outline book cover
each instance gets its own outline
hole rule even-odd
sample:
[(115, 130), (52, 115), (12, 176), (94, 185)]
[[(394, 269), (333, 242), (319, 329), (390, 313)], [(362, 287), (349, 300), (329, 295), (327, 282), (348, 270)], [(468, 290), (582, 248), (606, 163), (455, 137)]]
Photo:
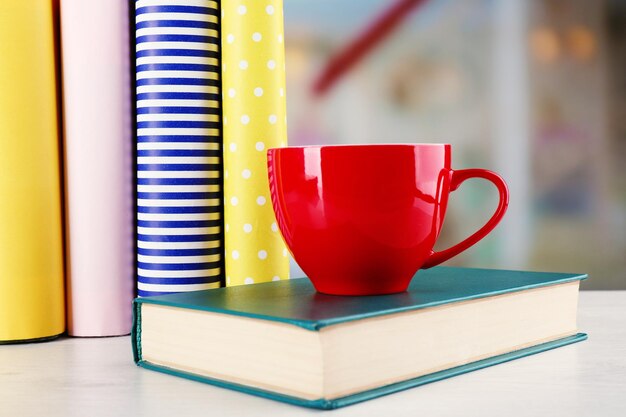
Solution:
[(138, 296), (200, 290), (219, 287), (222, 281), (222, 174), (219, 15), (219, 1), (200, 0), (188, 5), (178, 1), (159, 0), (155, 1), (137, 0), (135, 6), (137, 137), (137, 178)]
[(58, 11), (56, 2), (28, 0), (2, 0), (0, 4), (0, 98), (0, 342), (49, 338), (65, 332), (63, 245), (60, 163), (59, 156), (59, 123), (55, 36), (55, 17)]
[(131, 73), (128, 2), (124, 0), (62, 0), (61, 5), (61, 29), (66, 183), (67, 293), (68, 333), (73, 336), (109, 336), (129, 334), (132, 322), (131, 302), (135, 295), (133, 243), (133, 148), (131, 92)]
[(256, 283), (287, 279), (289, 274), (289, 256), (277, 226), (271, 202), (267, 170), (267, 149), (287, 146), (285, 75), (285, 57), (283, 33), (283, 0), (278, 0), (240, 2), (224, 0), (221, 4), (223, 12), (222, 27), (224, 143), (224, 203), (225, 239), (225, 277), (227, 286)]
[(403, 293), (379, 296), (355, 297), (332, 296), (317, 293), (308, 279), (300, 279), (262, 284), (139, 299), (135, 300), (135, 322), (132, 340), (135, 360), (139, 366), (294, 404), (317, 408), (336, 408), (485, 367), (579, 341), (584, 340), (586, 335), (579, 333), (540, 343), (421, 376), (338, 398), (309, 400), (203, 376), (143, 361), (141, 339), (141, 306), (145, 303), (245, 317), (282, 323), (315, 332), (330, 326), (389, 315), (426, 309), (519, 292), (564, 284), (585, 279), (586, 275), (559, 273), (549, 273), (438, 267), (418, 272), (408, 290)]

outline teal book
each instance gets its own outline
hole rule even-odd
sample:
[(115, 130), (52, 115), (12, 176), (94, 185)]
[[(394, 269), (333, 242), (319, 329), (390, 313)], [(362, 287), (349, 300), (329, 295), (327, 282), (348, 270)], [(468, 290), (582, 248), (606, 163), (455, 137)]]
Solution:
[(356, 297), (317, 294), (308, 278), (141, 298), (134, 301), (133, 349), (135, 362), (141, 367), (246, 393), (311, 408), (332, 409), (360, 402), (584, 340), (586, 335), (578, 332), (576, 321), (579, 285), (586, 275), (576, 274), (438, 267), (417, 272), (407, 292), (389, 295)]

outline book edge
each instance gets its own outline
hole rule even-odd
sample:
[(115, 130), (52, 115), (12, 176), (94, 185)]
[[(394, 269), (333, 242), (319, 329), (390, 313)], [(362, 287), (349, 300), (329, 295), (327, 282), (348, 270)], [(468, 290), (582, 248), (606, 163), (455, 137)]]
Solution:
[(132, 316), (131, 338), (131, 342), (133, 354), (133, 358), (136, 365), (139, 365), (142, 359), (141, 352), (141, 304), (137, 299), (133, 301)]
[(26, 344), (31, 343), (42, 343), (54, 340), (65, 334), (65, 332), (59, 332), (61, 333), (53, 334), (48, 336), (44, 336), (32, 338), (22, 339), (0, 339), (0, 345)]
[[(149, 303), (186, 309), (251, 318), (288, 324), (300, 327), (310, 331), (318, 331), (325, 327), (365, 319), (413, 311), (445, 305), (463, 301), (470, 301), (505, 294), (512, 293), (578, 281), (582, 281), (588, 278), (588, 274), (573, 274), (559, 273), (566, 276), (561, 278), (539, 283), (512, 288), (488, 292), (467, 296), (447, 299), (429, 303), (385, 310), (368, 313), (342, 317), (325, 319), (315, 321), (299, 319), (291, 319), (280, 317), (216, 308), (212, 308), (208, 306), (192, 306), (182, 303), (159, 299), (153, 299), (152, 297), (136, 298), (133, 303)], [(512, 271), (515, 272), (529, 272), (540, 273), (532, 271)], [(556, 274), (551, 271), (550, 274)]]
[(376, 388), (336, 399), (331, 401), (333, 408), (337, 408), (358, 403), (371, 399), (438, 381), (496, 365), (539, 353), (586, 340), (589, 336), (585, 333), (579, 333), (572, 335), (557, 339), (543, 343), (476, 361), (466, 364), (403, 381), (389, 385)]
[[(136, 364), (143, 368), (228, 389), (260, 397), (303, 407), (326, 410), (340, 408), (430, 383), (478, 370), (560, 347), (586, 340), (588, 336), (584, 332), (499, 355), (418, 377), (331, 400), (323, 399), (308, 400), (226, 381), (212, 378), (148, 362), (141, 359), (140, 342), (140, 335), (133, 331), (133, 349)], [(140, 326), (140, 316), (137, 322)]]
[(321, 320), (317, 322), (316, 330), (329, 326), (336, 325), (353, 321), (364, 319), (414, 311), (457, 303), (482, 299), (506, 294), (510, 294), (525, 291), (570, 283), (583, 280), (587, 278), (587, 274), (581, 274), (547, 282), (539, 283), (501, 290), (492, 291), (474, 295), (454, 298), (402, 308), (398, 308), (351, 316)]

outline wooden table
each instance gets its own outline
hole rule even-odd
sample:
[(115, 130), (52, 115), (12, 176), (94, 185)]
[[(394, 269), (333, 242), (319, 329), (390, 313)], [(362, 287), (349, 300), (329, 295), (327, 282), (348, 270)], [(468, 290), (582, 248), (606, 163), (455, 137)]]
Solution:
[[(589, 340), (561, 348), (330, 412), (334, 416), (481, 416), (513, 417), (518, 416), (626, 416), (626, 292), (581, 292), (579, 323), (580, 330), (589, 333)], [(129, 337), (80, 339), (64, 338), (48, 343), (0, 346), (0, 417), (44, 416), (48, 417), (65, 416), (166, 416), (170, 417), (262, 415), (266, 417), (313, 415), (321, 412), (288, 405), (247, 395), (138, 368), (133, 364)]]

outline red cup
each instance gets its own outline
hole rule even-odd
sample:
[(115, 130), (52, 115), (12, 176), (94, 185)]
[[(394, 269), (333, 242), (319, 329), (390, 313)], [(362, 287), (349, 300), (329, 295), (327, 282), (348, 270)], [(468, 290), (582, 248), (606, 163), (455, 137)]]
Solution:
[[(442, 263), (470, 247), (487, 235), (501, 220), (507, 208), (509, 195), (507, 185), (498, 174), (482, 169), (451, 170), (451, 146), (447, 144), (395, 144), (391, 145), (348, 145), (277, 148), (268, 150), (268, 168), (271, 197), (278, 224), (286, 243), (295, 259), (320, 293), (342, 295), (367, 295), (395, 293), (405, 291), (416, 271)], [(488, 222), (474, 234), (451, 248), (438, 252), (432, 251), (442, 227), (450, 193), (468, 178), (481, 178), (492, 182), (498, 190), (500, 199), (497, 209)]]

